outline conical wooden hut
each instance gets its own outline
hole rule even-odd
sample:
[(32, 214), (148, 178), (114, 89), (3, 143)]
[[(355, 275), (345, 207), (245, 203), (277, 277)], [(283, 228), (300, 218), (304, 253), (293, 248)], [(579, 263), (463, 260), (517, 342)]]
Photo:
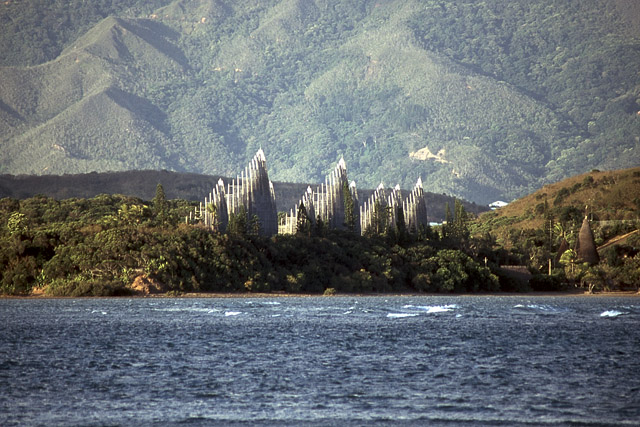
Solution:
[(594, 265), (599, 263), (600, 259), (595, 245), (594, 238), (587, 216), (585, 216), (578, 237), (576, 252), (580, 261), (588, 263), (590, 265)]

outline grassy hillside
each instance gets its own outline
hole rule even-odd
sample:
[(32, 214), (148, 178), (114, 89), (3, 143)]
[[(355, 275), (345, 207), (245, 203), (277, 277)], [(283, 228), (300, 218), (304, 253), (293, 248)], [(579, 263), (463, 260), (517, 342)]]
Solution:
[[(535, 290), (548, 290), (561, 289), (566, 286), (586, 288), (589, 292), (597, 290), (630, 289), (637, 291), (640, 287), (640, 168), (604, 172), (596, 170), (551, 184), (500, 209), (480, 215), (470, 229), (480, 253), (484, 251), (495, 256), (500, 264), (515, 264), (526, 265), (531, 272), (537, 273), (529, 284)], [(581, 252), (579, 239), (586, 248), (595, 246), (598, 255)], [(593, 243), (588, 240), (591, 233), (593, 237)], [(589, 218), (587, 229), (584, 218)]]
[(383, 1), (281, 0), (259, 1), (191, 0), (69, 2), (36, 0), (0, 5), (0, 139), (0, 173), (52, 174), (135, 169), (161, 169), (229, 176), (241, 169), (261, 146), (267, 154), (272, 180), (304, 183), (321, 181), (342, 154), (359, 188), (375, 188), (380, 181), (409, 189), (420, 175), (427, 190), (481, 202), (520, 197), (549, 182), (597, 168), (606, 170), (640, 165), (640, 12), (634, 0), (599, 0), (592, 2), (567, 2), (563, 0), (512, 1)]
[[(588, 173), (575, 176), (546, 186), (497, 210), (481, 214), (475, 225), (475, 234), (489, 232), (496, 237), (498, 243), (510, 248), (522, 237), (532, 237), (537, 231), (544, 230), (551, 233), (554, 243), (562, 237), (575, 237), (585, 215), (589, 214), (597, 245), (603, 245), (611, 238), (637, 229), (640, 222), (640, 168), (603, 172), (595, 170)], [(552, 230), (547, 227), (546, 221), (550, 221)]]

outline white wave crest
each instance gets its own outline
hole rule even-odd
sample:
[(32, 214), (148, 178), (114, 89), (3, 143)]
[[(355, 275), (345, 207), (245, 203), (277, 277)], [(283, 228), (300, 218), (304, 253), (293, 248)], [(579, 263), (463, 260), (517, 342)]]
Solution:
[(226, 311), (225, 314), (225, 316), (229, 317), (230, 316), (236, 316), (242, 314), (242, 312), (234, 311)]
[(534, 312), (545, 313), (553, 313), (566, 312), (568, 309), (560, 307), (555, 307), (550, 305), (544, 304), (530, 304), (526, 305), (518, 304), (513, 307), (515, 308), (525, 310), (529, 310)]
[(626, 313), (616, 310), (609, 310), (602, 312), (600, 315), (600, 317), (618, 317), (618, 316), (626, 314)]
[(210, 313), (215, 312), (220, 310), (214, 308), (200, 307), (169, 307), (167, 308), (153, 308), (152, 311), (165, 312), (184, 312), (205, 313)]
[(388, 313), (387, 316), (389, 318), (399, 318), (414, 317), (419, 315), (416, 313)]
[(100, 310), (92, 310), (91, 312), (92, 314), (99, 313), (97, 314), (107, 315), (107, 312)]
[(448, 312), (453, 311), (453, 310), (458, 308), (459, 307), (455, 304), (448, 304), (450, 305), (438, 306), (420, 306), (406, 305), (402, 308), (413, 308), (417, 309), (422, 310), (428, 313), (433, 313)]

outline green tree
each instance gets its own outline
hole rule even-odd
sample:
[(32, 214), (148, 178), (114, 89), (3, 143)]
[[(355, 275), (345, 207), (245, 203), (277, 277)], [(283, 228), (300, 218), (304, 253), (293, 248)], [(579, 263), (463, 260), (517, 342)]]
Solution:
[(255, 213), (251, 218), (248, 224), (248, 232), (249, 232), (253, 235), (259, 235), (260, 233), (261, 225), (260, 218)]
[(212, 203), (209, 203), (206, 209), (211, 218), (211, 229), (214, 231), (219, 231), (219, 227), (220, 227), (217, 209), (216, 205)]
[(390, 211), (388, 206), (382, 201), (378, 199), (375, 201), (372, 218), (372, 230), (371, 230), (374, 234), (381, 235), (387, 232), (389, 226), (390, 220)]
[(582, 277), (581, 280), (581, 285), (587, 288), (589, 294), (595, 291), (603, 290), (607, 285), (607, 279), (605, 271), (602, 267), (598, 266), (590, 266)]
[(123, 203), (118, 211), (118, 215), (124, 224), (129, 227), (135, 227), (140, 224), (143, 218), (144, 214), (145, 207), (141, 205), (135, 204), (131, 204)]
[(315, 231), (315, 235), (319, 237), (324, 237), (326, 234), (326, 226), (320, 215), (317, 215), (314, 229)]
[(20, 237), (24, 235), (28, 232), (27, 218), (25, 214), (18, 212), (13, 212), (10, 216), (7, 222), (7, 228), (10, 235), (16, 237)]
[(575, 266), (578, 260), (577, 254), (574, 250), (570, 249), (562, 254), (559, 261), (565, 268), (565, 271), (569, 270), (567, 273), (567, 277), (574, 278)]
[(355, 209), (355, 205), (349, 186), (348, 181), (344, 180), (342, 189), (344, 204), (344, 210), (345, 226), (348, 231), (353, 232), (355, 231), (357, 219), (357, 215)]
[(241, 205), (236, 213), (230, 214), (229, 218), (229, 222), (227, 227), (227, 231), (229, 234), (243, 236), (247, 234), (247, 214), (246, 209)]
[(301, 201), (297, 211), (296, 234), (305, 235), (309, 236), (311, 231), (311, 223), (309, 219), (308, 214), (303, 202)]
[(454, 205), (454, 215), (452, 219), (448, 204), (446, 205), (446, 217), (448, 218), (443, 225), (443, 234), (448, 240), (450, 244), (458, 247), (464, 250), (468, 249), (470, 233), (468, 228), (469, 218), (467, 213), (461, 201), (455, 198)]
[(155, 216), (156, 220), (160, 225), (164, 226), (166, 222), (168, 214), (168, 206), (164, 190), (162, 184), (158, 183), (156, 187), (155, 197), (152, 199), (153, 205), (153, 212)]
[(445, 219), (442, 225), (441, 230), (442, 234), (442, 238), (445, 239), (451, 235), (450, 230), (452, 226), (452, 215), (449, 204), (447, 201), (445, 204)]
[(407, 240), (408, 234), (404, 214), (404, 209), (400, 206), (396, 206), (396, 232), (399, 243), (403, 243)]

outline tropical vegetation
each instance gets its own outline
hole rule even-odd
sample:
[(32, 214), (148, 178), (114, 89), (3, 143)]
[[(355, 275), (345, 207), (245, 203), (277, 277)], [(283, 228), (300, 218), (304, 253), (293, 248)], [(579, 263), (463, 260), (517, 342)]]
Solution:
[[(163, 186), (158, 184), (152, 201), (121, 195), (100, 195), (90, 199), (77, 198), (58, 200), (43, 195), (25, 199), (0, 198), (0, 295), (25, 295), (37, 292), (52, 296), (125, 295), (135, 293), (131, 285), (138, 277), (161, 283), (165, 291), (177, 294), (185, 292), (252, 292), (321, 293), (444, 292), (554, 291), (581, 288), (587, 291), (640, 290), (640, 198), (627, 196), (640, 194), (640, 168), (611, 172), (593, 171), (546, 187), (501, 209), (476, 216), (466, 211), (459, 199), (445, 209), (446, 222), (437, 227), (423, 226), (414, 235), (404, 228), (401, 211), (394, 227), (383, 209), (362, 237), (352, 230), (332, 231), (318, 221), (315, 225), (304, 215), (298, 215), (298, 232), (293, 235), (259, 236), (259, 223), (240, 211), (231, 217), (226, 232), (203, 226), (197, 217), (185, 222), (185, 217), (197, 207), (195, 202), (167, 199)], [(593, 231), (590, 238), (600, 252), (600, 262), (585, 262), (576, 244), (582, 237), (586, 221)], [(514, 279), (507, 265), (525, 266), (533, 276), (527, 281)]]
[[(502, 208), (482, 214), (471, 226), (471, 234), (477, 238), (486, 238), (501, 254), (503, 263), (526, 265), (535, 276), (531, 283), (536, 290), (554, 290), (569, 286), (585, 287), (589, 290), (640, 290), (640, 167), (625, 170), (604, 172), (595, 170), (547, 186)], [(600, 260), (597, 264), (585, 262), (578, 257), (578, 242), (584, 226), (586, 216), (593, 236), (593, 243), (598, 250)]]
[(459, 250), (453, 238), (442, 238), (430, 228), (423, 229), (418, 236), (411, 236), (404, 230), (388, 229), (364, 238), (350, 231), (338, 232), (321, 226), (305, 227), (296, 235), (259, 236), (253, 221), (240, 213), (232, 216), (227, 233), (216, 232), (197, 224), (186, 224), (183, 216), (194, 208), (194, 203), (166, 199), (162, 186), (158, 186), (156, 195), (151, 202), (120, 195), (102, 195), (89, 199), (68, 199), (59, 201), (43, 196), (20, 200), (5, 198), (0, 200), (0, 293), (7, 295), (23, 295), (36, 291), (52, 296), (82, 296), (127, 295), (133, 292), (130, 286), (136, 277), (150, 278), (163, 284), (168, 292), (277, 292), (300, 293), (346, 292), (355, 293), (404, 292), (462, 292), (495, 291), (500, 289), (499, 279), (490, 266), (477, 262), (472, 252)]

